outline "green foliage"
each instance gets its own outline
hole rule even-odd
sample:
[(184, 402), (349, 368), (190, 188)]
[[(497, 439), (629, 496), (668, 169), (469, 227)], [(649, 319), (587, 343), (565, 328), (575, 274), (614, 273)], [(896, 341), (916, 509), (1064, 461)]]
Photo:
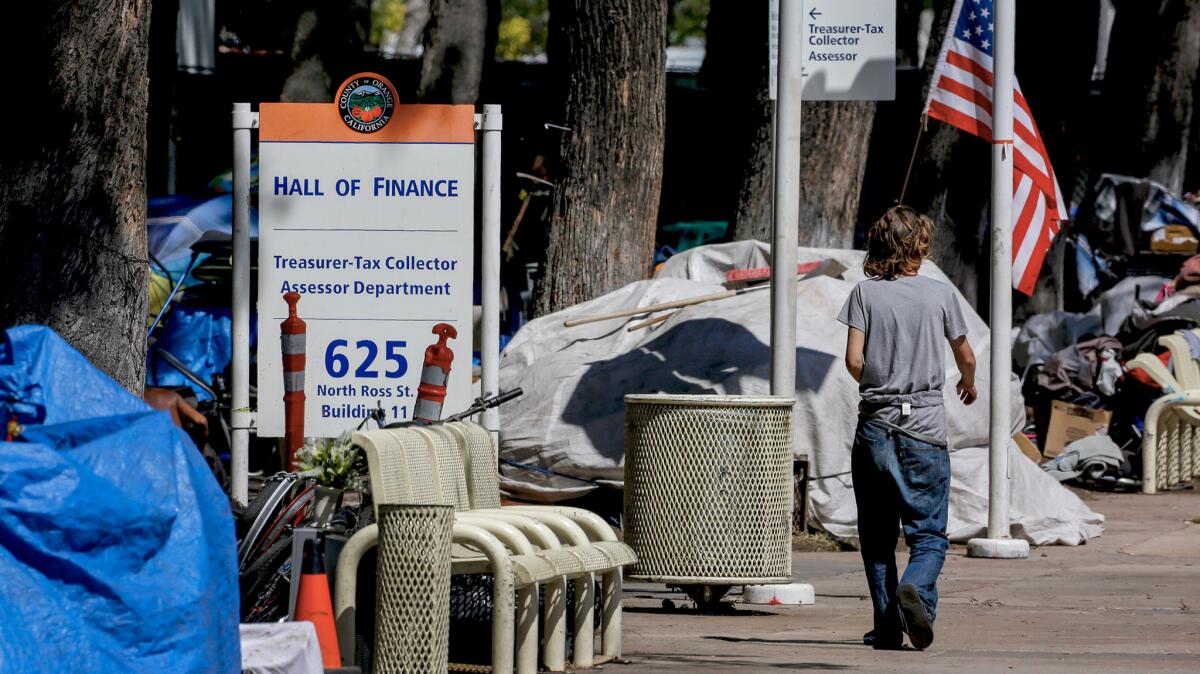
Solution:
[(675, 0), (671, 7), (669, 38), (671, 45), (682, 45), (690, 38), (697, 38), (704, 41), (706, 33), (706, 21), (710, 4), (709, 0)]
[(406, 14), (406, 4), (404, 0), (373, 0), (371, 8), (371, 21), (369, 41), (372, 46), (379, 46), (382, 41), (385, 32), (399, 32), (403, 27)]
[(504, 0), (502, 4), (496, 55), (500, 60), (513, 60), (545, 54), (547, 40), (549, 13), (549, 0)]
[(300, 472), (315, 472), (314, 478), (318, 485), (332, 488), (362, 492), (367, 490), (366, 471), (361, 453), (352, 446), (349, 432), (335, 439), (321, 439), (311, 448), (303, 448), (297, 454)]
[(355, 93), (349, 98), (348, 102), (351, 107), (356, 106), (365, 109), (371, 109), (377, 107), (383, 107), (384, 103), (384, 99), (382, 95), (377, 93)]

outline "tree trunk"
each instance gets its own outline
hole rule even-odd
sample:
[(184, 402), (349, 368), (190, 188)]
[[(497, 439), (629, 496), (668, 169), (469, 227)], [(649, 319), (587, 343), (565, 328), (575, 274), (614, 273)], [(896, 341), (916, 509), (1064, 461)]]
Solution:
[[(905, 189), (905, 172), (919, 125), (920, 117), (953, 5), (953, 0), (938, 0), (935, 19), (925, 57), (924, 75), (909, 81), (914, 91), (898, 94), (913, 106), (898, 112), (902, 119), (897, 130), (908, 135), (890, 162), (896, 182), (884, 191), (899, 198), (904, 191), (902, 202), (929, 216), (935, 225), (930, 257), (973, 305), (977, 305), (980, 287), (986, 287), (986, 257), (980, 256), (984, 245), (982, 235), (990, 192), (990, 154), (987, 143), (940, 121), (927, 120)], [(862, 219), (865, 226), (879, 213), (864, 213)]]
[(872, 100), (804, 103), (803, 117), (800, 216), (798, 241), (801, 246), (836, 248), (853, 248), (861, 194), (876, 106)]
[[(701, 75), (709, 96), (713, 119), (720, 120), (726, 132), (711, 138), (715, 168), (731, 188), (726, 198), (733, 239), (772, 240), (774, 102), (769, 99), (769, 54), (767, 49), (768, 1), (758, 0), (748, 5), (730, 0), (713, 0), (707, 24), (707, 52)], [(799, 245), (847, 248), (853, 245), (863, 177), (875, 111), (874, 102), (807, 102), (803, 104), (802, 140), (801, 203), (798, 238)]]
[[(986, 265), (984, 230), (990, 194), (990, 152), (986, 143), (947, 124), (929, 119), (909, 183), (904, 202), (933, 219), (934, 227), (930, 257), (973, 305), (979, 308), (980, 288), (986, 288), (986, 275), (990, 268)], [(928, 62), (937, 59), (931, 51)], [(931, 49), (935, 47), (935, 41), (931, 41)]]
[(545, 268), (535, 301), (536, 314), (542, 315), (590, 299), (647, 276), (651, 269), (662, 176), (665, 121), (665, 53), (667, 29), (666, 0), (560, 0), (551, 13), (549, 49), (554, 82), (564, 104), (559, 118), (571, 131), (563, 134), (558, 157), (557, 176)]
[(279, 99), (285, 102), (330, 102), (333, 98), (333, 89), (351, 75), (361, 61), (370, 23), (370, 4), (368, 0), (310, 0), (298, 8), (291, 57), (294, 69), (285, 82)]
[(1101, 155), (1100, 170), (1107, 172), (1150, 177), (1178, 194), (1182, 191), (1193, 115), (1195, 83), (1200, 66), (1200, 3), (1196, 0), (1123, 0), (1116, 2), (1117, 14), (1112, 30), (1105, 84), (1105, 114), (1109, 129), (1120, 130), (1107, 136), (1108, 149)]
[(0, 285), (0, 325), (44, 324), (53, 328), (97, 366), (130, 390), (140, 394), (144, 382), (147, 300), (147, 268), (145, 166), (148, 93), (147, 70), (149, 3), (144, 0), (118, 0), (108, 3), (18, 3), (8, 8), (10, 23), (31, 39), (4, 41), (4, 62), (21, 65), (10, 70), (12, 90), (21, 92), (20, 100), (36, 103), (35, 127), (9, 135), (0, 147), (0, 263), (9, 282)]
[(720, 121), (726, 132), (711, 135), (707, 140), (711, 146), (711, 169), (718, 174), (717, 187), (723, 191), (720, 199), (724, 204), (734, 240), (756, 239), (770, 241), (772, 228), (774, 104), (769, 97), (768, 0), (756, 0), (748, 5), (734, 0), (712, 0), (706, 26), (706, 53), (701, 72), (701, 79), (706, 91), (710, 118)]
[(490, 21), (489, 2), (485, 0), (432, 0), (430, 4), (430, 16), (426, 27), (418, 98), (424, 101), (463, 104), (474, 104), (479, 98), (481, 81), (486, 63), (494, 57), (495, 41), (489, 38), (489, 29), (494, 22)]

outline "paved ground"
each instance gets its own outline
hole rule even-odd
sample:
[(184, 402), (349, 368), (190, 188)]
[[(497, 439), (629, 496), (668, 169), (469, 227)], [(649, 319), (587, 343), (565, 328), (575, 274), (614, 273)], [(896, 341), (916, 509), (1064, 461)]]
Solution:
[[(940, 585), (941, 596), (935, 644), (926, 652), (877, 652), (861, 645), (861, 635), (869, 628), (870, 610), (857, 553), (795, 553), (794, 578), (816, 586), (817, 605), (801, 607), (753, 607), (738, 604), (731, 615), (699, 615), (683, 595), (667, 592), (663, 586), (628, 584), (624, 628), (627, 663), (604, 666), (611, 673), (706, 671), (711, 672), (828, 671), (949, 672), (1065, 671), (1070, 672), (1200, 672), (1200, 525), (1186, 522), (1200, 516), (1200, 491), (1151, 496), (1080, 493), (1091, 506), (1108, 517), (1106, 533), (1085, 546), (1035, 548), (1027, 561), (971, 560), (960, 545), (952, 547)], [(663, 598), (671, 598), (680, 608), (672, 611), (662, 608)]]

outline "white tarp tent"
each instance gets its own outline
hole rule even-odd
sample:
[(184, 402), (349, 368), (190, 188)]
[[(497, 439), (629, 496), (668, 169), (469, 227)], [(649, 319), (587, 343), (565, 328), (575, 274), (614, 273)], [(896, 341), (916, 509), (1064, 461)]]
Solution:
[[(769, 394), (770, 348), (769, 291), (758, 291), (680, 309), (663, 323), (630, 333), (627, 328), (644, 317), (622, 318), (564, 329), (563, 320), (723, 291), (726, 270), (769, 265), (769, 248), (760, 242), (736, 242), (693, 249), (670, 259), (654, 277), (527, 324), (501, 354), (501, 388), (523, 387), (525, 396), (503, 406), (501, 438), (501, 473), (505, 489), (543, 502), (571, 498), (603, 486), (620, 486), (623, 475), (625, 393)], [(854, 284), (863, 279), (861, 251), (800, 248), (798, 262), (835, 259), (849, 268), (842, 279), (820, 277), (798, 282), (795, 452), (810, 460), (810, 517), (820, 526), (840, 538), (855, 538), (857, 515), (850, 473), (850, 449), (857, 416), (858, 388), (842, 365), (846, 331), (835, 317)], [(990, 335), (984, 322), (959, 294), (980, 369), (977, 379), (978, 402), (969, 408), (947, 395), (952, 471), (949, 536), (957, 542), (985, 533), (987, 518), (988, 371)], [(1104, 519), (1045, 473), (1010, 443), (1012, 533), (1035, 544), (1078, 544), (1101, 533)], [(1024, 423), (1023, 400), (1014, 395), (1014, 431)], [(947, 281), (935, 264), (925, 262), (920, 274)], [(947, 346), (948, 385), (958, 380)]]

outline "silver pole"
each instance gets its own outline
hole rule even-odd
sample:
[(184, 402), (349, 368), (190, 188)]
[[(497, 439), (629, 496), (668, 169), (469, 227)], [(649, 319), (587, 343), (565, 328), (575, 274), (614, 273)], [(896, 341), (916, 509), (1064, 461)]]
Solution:
[(800, 0), (780, 0), (778, 62), (778, 98), (776, 106), (775, 170), (771, 285), (771, 394), (791, 397), (795, 394), (796, 296), (795, 288), (797, 231), (799, 224), (799, 186), (800, 182), (802, 55), (801, 33), (803, 16)]
[(232, 496), (237, 503), (244, 505), (248, 502), (248, 460), (249, 432), (252, 416), (249, 410), (249, 331), (251, 271), (250, 250), (250, 203), (249, 199), (250, 175), (251, 131), (257, 124), (256, 114), (250, 111), (250, 103), (234, 103), (232, 114), (233, 140), (233, 240), (232, 263), (233, 271), (232, 294), (232, 408), (230, 423), (232, 430), (231, 458)]
[(998, 558), (1028, 558), (1028, 542), (1011, 538), (1008, 507), (1009, 487), (1008, 472), (1011, 437), (1011, 390), (1012, 260), (1013, 134), (1015, 29), (1015, 0), (999, 0), (995, 3), (993, 68), (994, 72), (991, 219), (990, 396), (989, 469), (989, 510), (987, 539), (973, 539), (967, 543), (970, 556)]
[[(503, 121), (501, 105), (483, 105), (482, 125), (482, 228), (481, 333), (480, 348), (482, 392), (496, 394), (499, 390), (498, 364), (499, 358), (500, 262), (501, 166), (501, 136)], [(491, 433), (494, 445), (498, 450), (499, 410), (493, 407), (482, 413), (482, 425)]]
[(999, 0), (995, 5), (995, 31), (991, 219), (991, 296), (990, 431), (989, 510), (988, 537), (994, 539), (1009, 538), (1007, 461), (1011, 430), (1010, 374), (1011, 369), (1012, 253), (1011, 245), (1013, 178), (1014, 32), (1015, 0)]

